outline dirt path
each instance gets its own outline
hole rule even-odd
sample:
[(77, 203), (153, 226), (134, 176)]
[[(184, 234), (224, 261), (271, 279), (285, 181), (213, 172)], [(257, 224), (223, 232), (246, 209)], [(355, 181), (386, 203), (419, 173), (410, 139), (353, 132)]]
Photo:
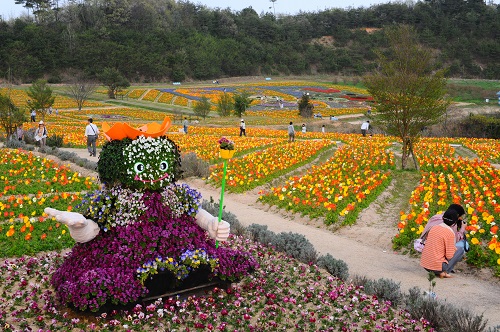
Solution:
[[(334, 233), (332, 229), (328, 229), (319, 222), (294, 214), (284, 213), (274, 208), (257, 202), (258, 190), (240, 194), (226, 193), (224, 200), (225, 210), (232, 212), (244, 226), (248, 226), (254, 223), (268, 226), (269, 230), (276, 232), (291, 232), (303, 234), (314, 246), (321, 255), (329, 253), (335, 258), (344, 260), (348, 264), (350, 275), (365, 275), (373, 279), (386, 278), (399, 282), (404, 291), (416, 286), (424, 290), (428, 289), (427, 272), (419, 266), (418, 256), (415, 258), (395, 252), (391, 249), (391, 239), (394, 234), (399, 211), (405, 207), (393, 203), (402, 201), (396, 196), (413, 188), (417, 179), (412, 179), (407, 173), (395, 174), (392, 184), (371, 205), (360, 214), (356, 225), (338, 230)], [(478, 314), (483, 314), (488, 320), (488, 326), (500, 326), (500, 315), (497, 310), (500, 297), (500, 282), (492, 277), (490, 271), (473, 271), (467, 269), (465, 263), (460, 263), (457, 267), (457, 272), (452, 279), (437, 279), (435, 289), (439, 298), (459, 307), (467, 308)], [(198, 189), (207, 201), (211, 197), (218, 202), (220, 195), (220, 189), (209, 186), (203, 180), (191, 178), (184, 181), (194, 188)], [(88, 158), (87, 152), (83, 149), (68, 149), (83, 158)], [(89, 171), (86, 175), (97, 175)]]

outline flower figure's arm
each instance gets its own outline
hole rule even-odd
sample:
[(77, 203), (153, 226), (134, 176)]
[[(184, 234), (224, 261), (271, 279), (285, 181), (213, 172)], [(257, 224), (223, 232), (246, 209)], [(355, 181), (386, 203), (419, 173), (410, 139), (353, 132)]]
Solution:
[(213, 216), (205, 210), (200, 208), (196, 216), (196, 222), (200, 227), (208, 232), (210, 237), (219, 241), (226, 241), (229, 235), (230, 231), (230, 226), (227, 222), (222, 220), (219, 222), (217, 217)]
[(60, 211), (56, 209), (50, 208), (45, 208), (44, 211), (48, 216), (54, 217), (58, 221), (68, 226), (70, 233), (71, 237), (77, 242), (84, 243), (90, 241), (96, 237), (99, 232), (99, 226), (93, 220), (87, 219), (82, 215), (78, 213), (65, 211)]

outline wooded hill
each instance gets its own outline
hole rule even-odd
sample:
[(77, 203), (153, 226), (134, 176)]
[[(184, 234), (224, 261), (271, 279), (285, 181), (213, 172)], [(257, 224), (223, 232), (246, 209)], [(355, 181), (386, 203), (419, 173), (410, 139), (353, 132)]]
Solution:
[(363, 75), (375, 66), (375, 51), (385, 46), (383, 27), (394, 24), (407, 24), (415, 27), (423, 44), (433, 48), (442, 66), (448, 68), (448, 77), (500, 79), (500, 5), (487, 4), (479, 0), (431, 0), (412, 3), (389, 3), (363, 8), (337, 9), (283, 16), (257, 12), (250, 7), (236, 12), (226, 9), (213, 9), (187, 2), (176, 2), (172, 0), (84, 0), (67, 2), (46, 0), (18, 0), (31, 8), (30, 15), (12, 20), (0, 22), (0, 78), (17, 83), (31, 83), (34, 79), (45, 77), (51, 83), (63, 82), (76, 72), (83, 72), (91, 78), (106, 68), (116, 68), (132, 82), (156, 82), (216, 79), (233, 76), (311, 74)]

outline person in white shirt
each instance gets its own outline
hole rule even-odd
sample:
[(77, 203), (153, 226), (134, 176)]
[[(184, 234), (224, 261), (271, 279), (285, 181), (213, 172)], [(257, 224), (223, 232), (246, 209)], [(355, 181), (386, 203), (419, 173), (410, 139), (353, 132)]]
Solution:
[(87, 138), (87, 148), (89, 152), (91, 157), (94, 156), (95, 158), (96, 154), (96, 142), (98, 137), (99, 131), (99, 130), (95, 124), (93, 124), (93, 119), (89, 117), (88, 121), (88, 125), (86, 126), (85, 135)]
[(306, 133), (307, 129), (306, 130), (306, 125), (304, 124), (303, 123), (301, 129), (302, 133)]
[(240, 135), (238, 136), (242, 136), (242, 135), (246, 136), (246, 125), (243, 119), (241, 119), (240, 124)]
[(42, 121), (39, 122), (39, 126), (35, 131), (35, 135), (34, 137), (37, 142), (39, 142), (41, 148), (46, 146), (46, 139), (48, 135), (48, 133), (44, 122)]
[(370, 126), (370, 123), (368, 119), (367, 121), (363, 122), (361, 126), (361, 132), (363, 136), (366, 136), (366, 134)]

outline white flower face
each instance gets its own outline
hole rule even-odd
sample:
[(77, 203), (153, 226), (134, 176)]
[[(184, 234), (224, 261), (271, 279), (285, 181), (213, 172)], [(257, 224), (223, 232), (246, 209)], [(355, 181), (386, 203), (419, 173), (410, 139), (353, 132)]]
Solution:
[(175, 148), (172, 142), (164, 138), (154, 138), (141, 136), (132, 141), (130, 145), (124, 148), (123, 154), (127, 169), (127, 173), (128, 177), (127, 181), (132, 187), (139, 188), (145, 188), (155, 190), (165, 186), (173, 181), (176, 162), (176, 155)]

